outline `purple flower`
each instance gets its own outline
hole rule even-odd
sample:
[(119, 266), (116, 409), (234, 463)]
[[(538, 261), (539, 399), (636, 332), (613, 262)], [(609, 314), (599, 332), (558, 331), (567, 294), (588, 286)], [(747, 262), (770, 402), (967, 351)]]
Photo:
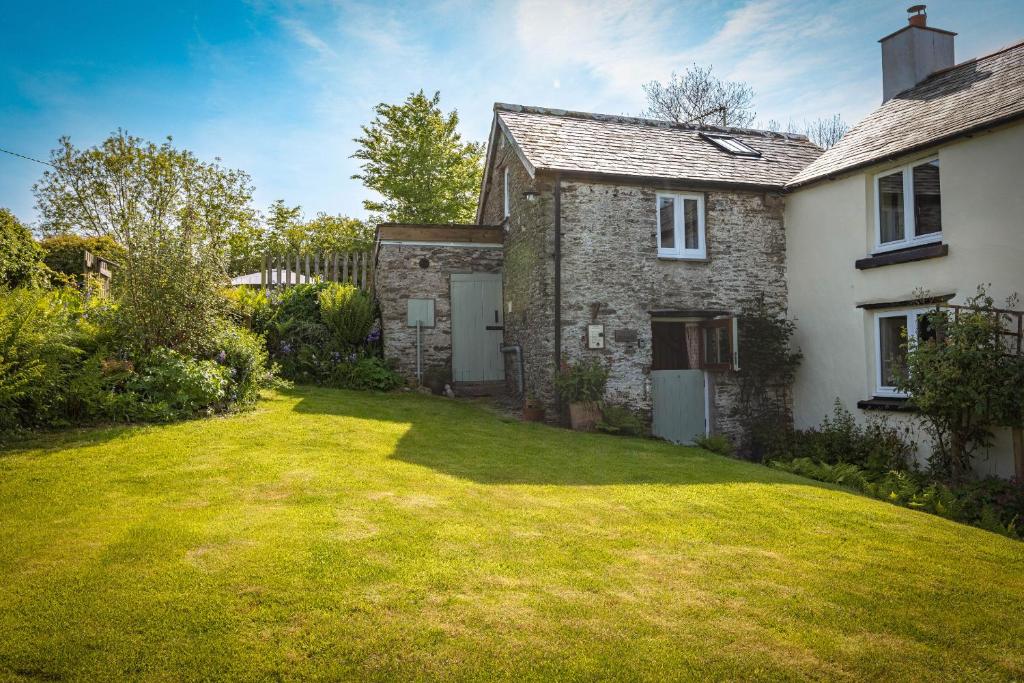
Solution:
[(348, 357), (348, 361), (353, 364), (357, 362), (359, 356), (355, 353), (351, 353)]
[(340, 362), (341, 358), (341, 354), (336, 351), (332, 353), (332, 358), (333, 362), (337, 363)]
[(373, 329), (368, 335), (366, 339), (367, 343), (372, 343), (378, 341), (381, 336), (380, 329)]
[(287, 354), (291, 353), (292, 349), (292, 347), (286, 342), (281, 344), (281, 352), (285, 354)]
[(218, 362), (223, 363), (226, 361), (227, 355), (225, 351), (221, 350), (217, 355), (217, 358)]

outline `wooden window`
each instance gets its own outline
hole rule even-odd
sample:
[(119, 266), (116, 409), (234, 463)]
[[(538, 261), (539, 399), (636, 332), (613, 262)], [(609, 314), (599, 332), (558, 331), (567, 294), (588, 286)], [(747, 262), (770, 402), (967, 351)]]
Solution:
[(706, 259), (704, 204), (703, 194), (668, 194), (658, 193), (656, 197), (656, 227), (658, 256), (662, 258), (693, 259)]
[(710, 370), (728, 370), (733, 368), (733, 350), (734, 342), (733, 338), (734, 318), (722, 318), (703, 322), (703, 348), (702, 355), (704, 368)]
[(942, 240), (939, 159), (934, 158), (916, 162), (878, 174), (874, 179), (875, 209), (875, 252), (904, 248)]

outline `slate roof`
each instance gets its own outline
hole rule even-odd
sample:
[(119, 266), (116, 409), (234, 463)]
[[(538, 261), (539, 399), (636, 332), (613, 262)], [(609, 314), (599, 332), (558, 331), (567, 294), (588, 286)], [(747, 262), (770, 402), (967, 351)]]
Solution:
[(851, 129), (838, 143), (793, 177), (786, 187), (794, 187), (893, 157), (927, 148), (973, 131), (1006, 122), (1024, 115), (1024, 41), (995, 53), (936, 72), (916, 86), (893, 97)]
[[(804, 136), (748, 129), (683, 125), (638, 118), (595, 114), (498, 103), (493, 106), (498, 122), (518, 148), (529, 170), (593, 173), (616, 176), (762, 186), (781, 189), (787, 180), (823, 152)], [(761, 153), (758, 157), (733, 155), (701, 137), (700, 133), (727, 134)]]

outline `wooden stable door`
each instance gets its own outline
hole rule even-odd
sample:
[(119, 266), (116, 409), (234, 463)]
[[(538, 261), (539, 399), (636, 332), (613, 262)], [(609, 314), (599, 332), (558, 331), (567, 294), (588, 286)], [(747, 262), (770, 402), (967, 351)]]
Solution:
[(452, 354), (452, 373), (454, 382), (483, 382), (504, 380), (504, 367), (501, 347), (503, 339), (502, 292), (502, 274), (488, 273), (467, 274), (452, 274), (451, 279)]

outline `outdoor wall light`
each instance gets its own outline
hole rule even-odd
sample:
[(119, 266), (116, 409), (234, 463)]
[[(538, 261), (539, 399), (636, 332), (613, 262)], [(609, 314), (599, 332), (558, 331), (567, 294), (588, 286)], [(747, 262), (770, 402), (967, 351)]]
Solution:
[(538, 198), (540, 193), (535, 190), (528, 190), (523, 192), (523, 196), (530, 202), (534, 202)]

